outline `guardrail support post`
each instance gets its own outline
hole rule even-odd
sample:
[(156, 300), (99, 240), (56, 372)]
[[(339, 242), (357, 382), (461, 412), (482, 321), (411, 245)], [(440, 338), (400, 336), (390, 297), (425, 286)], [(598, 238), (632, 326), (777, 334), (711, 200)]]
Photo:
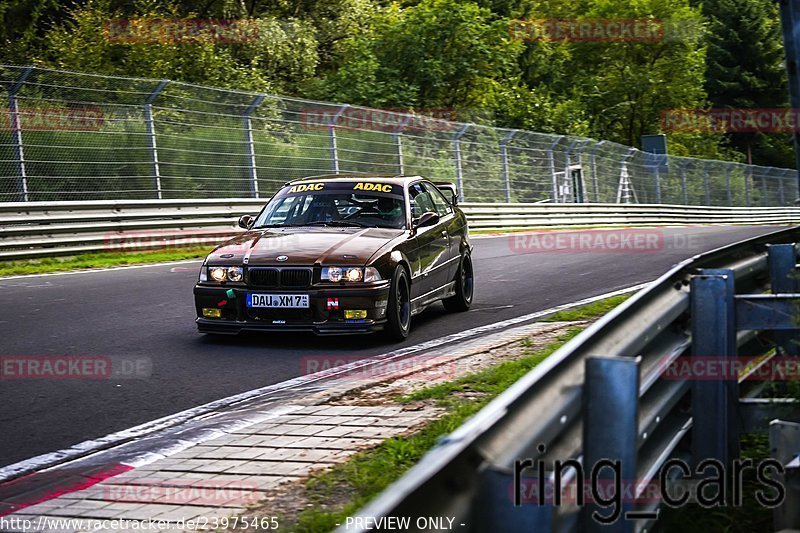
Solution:
[[(729, 360), (736, 356), (736, 329), (734, 295), (734, 270), (722, 269), (701, 270), (701, 275), (692, 277), (690, 296), (692, 347), (692, 359), (712, 361), (716, 367), (730, 368)], [(736, 408), (738, 404), (738, 379), (722, 379), (709, 376), (698, 376), (693, 382), (692, 395), (692, 452), (695, 466), (705, 459), (715, 459), (727, 467), (739, 454), (739, 435)]]
[(151, 156), (152, 172), (158, 200), (163, 199), (159, 162), (157, 148), (156, 134), (154, 125), (154, 121), (152, 111), (152, 104), (157, 97), (163, 90), (166, 86), (169, 80), (161, 80), (153, 92), (149, 95), (144, 104), (145, 122)]
[[(586, 360), (583, 402), (583, 468), (587, 483), (594, 483), (597, 479), (602, 484), (596, 488), (610, 490), (617, 475), (621, 483), (622, 494), (627, 495), (631, 483), (635, 484), (638, 443), (639, 358), (619, 357), (591, 357)], [(611, 513), (610, 508), (587, 502), (583, 510), (583, 526), (580, 531), (597, 532), (634, 532), (635, 521), (626, 519), (625, 514), (633, 509), (635, 502), (623, 496), (620, 516), (612, 525), (603, 525), (592, 515), (606, 517)], [(618, 462), (616, 475), (608, 461)], [(578, 492), (584, 487), (577, 487)]]
[(265, 99), (266, 95), (260, 93), (252, 102), (245, 111), (243, 115), (243, 119), (246, 141), (248, 152), (248, 159), (250, 179), (250, 190), (252, 198), (259, 198), (259, 194), (257, 172), (256, 157), (253, 138), (252, 121), (251, 114), (261, 103)]
[[(473, 501), (469, 525), (471, 531), (520, 531), (531, 532), (536, 531), (547, 532), (552, 531), (556, 509), (552, 502), (535, 500), (540, 496), (535, 488), (538, 481), (535, 467), (530, 470), (530, 474), (524, 471), (518, 481), (512, 473), (490, 466), (481, 473), (479, 485)], [(521, 506), (513, 506), (517, 480), (520, 484)]]
[[(796, 271), (797, 257), (794, 244), (776, 244), (768, 246), (768, 261), (772, 294), (791, 294), (798, 293), (797, 270)], [(800, 352), (797, 341), (797, 333), (792, 331), (779, 331), (774, 331), (776, 343), (787, 356), (797, 356)]]
[(507, 144), (519, 130), (511, 130), (500, 142), (500, 147), (502, 170), (502, 176), (505, 186), (506, 202), (511, 203), (511, 190), (509, 173)]
[(463, 178), (462, 163), (460, 145), (460, 138), (468, 131), (472, 124), (468, 123), (463, 126), (454, 136), (453, 141), (454, 158), (456, 175), (456, 183), (459, 202), (463, 202), (464, 198), (463, 187)]
[(331, 119), (329, 126), (330, 155), (333, 174), (338, 174), (340, 173), (336, 132), (336, 123), (343, 113), (350, 107), (349, 104), (344, 104)]
[(552, 142), (547, 151), (547, 155), (550, 173), (551, 173), (551, 201), (554, 203), (558, 203), (559, 199), (558, 186), (555, 167), (554, 154), (554, 149), (565, 136), (560, 135)]
[(23, 72), (18, 81), (9, 89), (8, 93), (10, 120), (11, 131), (14, 145), (14, 149), (18, 172), (20, 200), (25, 202), (29, 200), (29, 196), (26, 165), (24, 156), (23, 143), (18, 105), (16, 95), (29, 77), (33, 70), (33, 67), (28, 67)]

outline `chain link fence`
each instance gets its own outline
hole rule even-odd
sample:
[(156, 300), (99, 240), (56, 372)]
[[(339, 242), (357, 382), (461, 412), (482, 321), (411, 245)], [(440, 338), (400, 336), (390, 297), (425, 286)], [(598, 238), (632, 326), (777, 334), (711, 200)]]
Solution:
[(792, 204), (798, 196), (796, 170), (753, 166), (736, 163), (651, 154), (610, 142), (461, 123), (427, 116), (213, 88), (165, 80), (113, 77), (0, 64), (0, 99), (6, 103), (0, 114), (0, 201), (27, 201), (267, 197), (288, 180), (311, 175), (337, 173), (421, 174), (433, 179), (456, 183), (463, 200), (473, 202), (570, 202), (645, 203), (733, 206), (780, 206)]

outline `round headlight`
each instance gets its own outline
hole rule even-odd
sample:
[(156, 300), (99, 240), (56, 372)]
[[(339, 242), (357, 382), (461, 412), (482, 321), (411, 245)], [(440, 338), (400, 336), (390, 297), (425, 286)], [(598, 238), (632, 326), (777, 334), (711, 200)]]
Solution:
[(349, 282), (356, 282), (361, 280), (363, 276), (362, 268), (349, 268), (346, 273), (346, 280)]
[(342, 270), (338, 267), (330, 267), (328, 271), (328, 279), (332, 282), (337, 282), (341, 281), (342, 277)]
[(230, 281), (237, 282), (241, 281), (243, 278), (243, 271), (242, 267), (232, 266), (227, 269), (227, 276)]
[(226, 281), (226, 269), (223, 267), (212, 267), (209, 272), (212, 279), (218, 282)]

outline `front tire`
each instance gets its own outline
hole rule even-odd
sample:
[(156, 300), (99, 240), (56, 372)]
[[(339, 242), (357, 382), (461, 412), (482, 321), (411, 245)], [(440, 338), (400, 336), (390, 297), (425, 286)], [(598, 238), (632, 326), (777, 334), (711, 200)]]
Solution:
[(474, 279), (471, 258), (469, 253), (465, 253), (459, 265), (459, 268), (456, 274), (455, 284), (456, 294), (453, 296), (442, 301), (446, 310), (450, 312), (464, 312), (469, 310), (473, 299), (474, 283)]
[(390, 340), (398, 342), (407, 338), (410, 332), (411, 318), (410, 291), (410, 286), (408, 275), (402, 266), (398, 265), (391, 280), (390, 290), (387, 305), (387, 316), (386, 335)]

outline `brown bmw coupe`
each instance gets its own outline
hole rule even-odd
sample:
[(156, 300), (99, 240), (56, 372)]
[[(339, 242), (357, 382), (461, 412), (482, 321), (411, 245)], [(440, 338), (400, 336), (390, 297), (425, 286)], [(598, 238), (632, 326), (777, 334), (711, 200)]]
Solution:
[(457, 206), (456, 188), (449, 184), (435, 184), (419, 176), (330, 175), (305, 178), (288, 183), (275, 194), (257, 216), (243, 215), (238, 223), (247, 232), (218, 246), (204, 261), (195, 291), (198, 331), (208, 333), (238, 333), (244, 330), (279, 331), (311, 331), (317, 334), (366, 333), (384, 329), (393, 341), (408, 337), (412, 317), (440, 299), (448, 311), (468, 311), (473, 297), (473, 268), (466, 216)]

